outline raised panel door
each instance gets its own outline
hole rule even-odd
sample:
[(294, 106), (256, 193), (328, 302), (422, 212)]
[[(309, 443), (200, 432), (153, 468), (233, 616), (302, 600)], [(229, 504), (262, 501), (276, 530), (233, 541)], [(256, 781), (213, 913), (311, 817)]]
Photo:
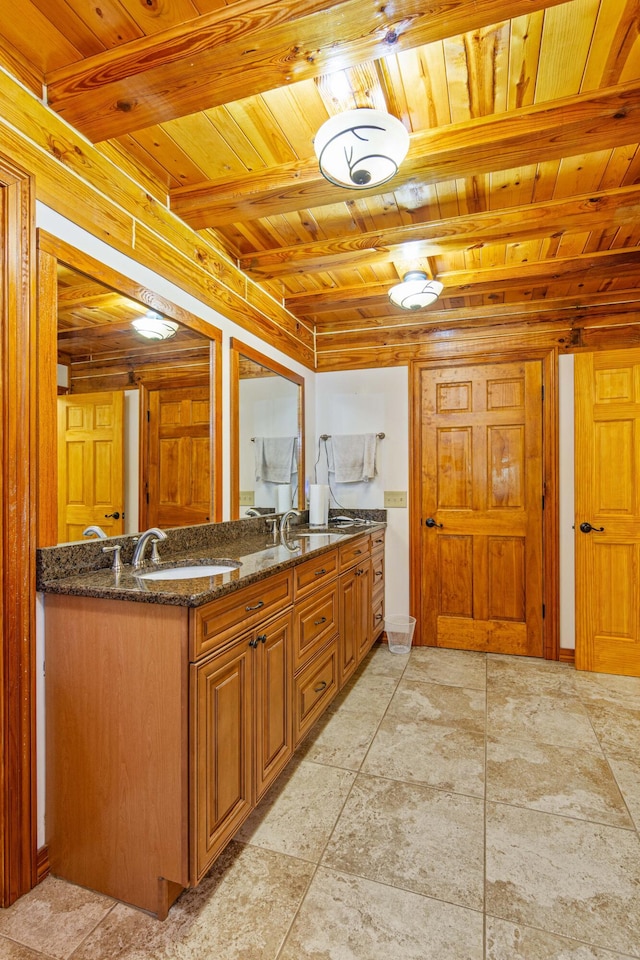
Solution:
[(256, 662), (255, 679), (255, 773), (256, 803), (260, 798), (286, 764), (293, 752), (293, 732), (291, 706), (292, 659), (292, 613), (290, 612), (258, 627), (254, 636)]

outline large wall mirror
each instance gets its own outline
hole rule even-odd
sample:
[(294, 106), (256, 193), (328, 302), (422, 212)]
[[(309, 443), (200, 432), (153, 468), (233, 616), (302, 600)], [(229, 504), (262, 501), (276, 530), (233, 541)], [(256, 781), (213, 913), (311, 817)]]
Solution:
[[(151, 526), (174, 527), (221, 520), (219, 411), (220, 405), (219, 357), (221, 334), (207, 323), (42, 231), (39, 236), (39, 296), (41, 411), (39, 419), (39, 546), (85, 540), (85, 529), (96, 526), (108, 536), (136, 533)], [(169, 336), (161, 339), (158, 331), (144, 337), (131, 322), (159, 318)]]
[(262, 512), (281, 512), (291, 507), (304, 509), (304, 378), (233, 338), (231, 344), (231, 517), (235, 519), (256, 509)]

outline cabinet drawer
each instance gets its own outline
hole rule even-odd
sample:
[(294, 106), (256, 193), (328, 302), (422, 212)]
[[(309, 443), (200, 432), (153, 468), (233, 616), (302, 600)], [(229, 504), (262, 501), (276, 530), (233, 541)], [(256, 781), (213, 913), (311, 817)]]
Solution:
[(294, 591), (296, 599), (300, 598), (336, 577), (338, 570), (338, 550), (333, 550), (296, 566), (293, 571), (294, 579)]
[(383, 530), (371, 535), (371, 552), (375, 555), (379, 551), (384, 551), (385, 541), (385, 531)]
[(372, 634), (374, 641), (379, 639), (384, 630), (384, 595), (382, 592), (374, 596), (372, 607)]
[(339, 553), (340, 571), (344, 571), (362, 560), (370, 558), (370, 537), (367, 536), (359, 538), (353, 542), (340, 546)]
[(191, 659), (195, 660), (232, 639), (238, 632), (239, 627), (243, 631), (252, 627), (291, 604), (293, 594), (291, 573), (287, 572), (267, 578), (260, 582), (239, 590), (192, 611), (191, 650)]
[(316, 656), (294, 682), (294, 741), (297, 746), (337, 692), (337, 645), (334, 639), (329, 645)]
[(327, 587), (312, 594), (309, 598), (295, 606), (294, 657), (294, 672), (298, 671), (331, 636), (338, 632), (338, 585), (335, 581)]

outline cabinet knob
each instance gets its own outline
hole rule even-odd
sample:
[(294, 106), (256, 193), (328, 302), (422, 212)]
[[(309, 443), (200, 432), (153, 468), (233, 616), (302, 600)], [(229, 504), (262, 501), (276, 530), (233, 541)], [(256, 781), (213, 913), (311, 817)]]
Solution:
[(250, 647), (255, 649), (257, 646), (259, 641), (257, 637), (256, 637), (249, 640), (248, 644)]
[(257, 637), (257, 641), (259, 641), (263, 643), (263, 644), (266, 643), (267, 637), (267, 635), (266, 634), (262, 634)]

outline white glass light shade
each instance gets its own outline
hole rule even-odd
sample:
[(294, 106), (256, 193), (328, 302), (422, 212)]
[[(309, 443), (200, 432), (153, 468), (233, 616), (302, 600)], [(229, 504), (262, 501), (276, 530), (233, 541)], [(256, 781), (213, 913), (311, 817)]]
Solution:
[(144, 316), (131, 321), (132, 325), (138, 334), (150, 340), (164, 340), (174, 336), (180, 326), (176, 322), (168, 320), (158, 314), (153, 313), (149, 313)]
[(388, 292), (389, 299), (396, 306), (405, 310), (418, 310), (430, 305), (437, 299), (443, 289), (443, 284), (436, 280), (429, 280), (423, 271), (411, 271), (404, 275), (403, 281), (392, 287)]
[(344, 112), (329, 119), (321, 127), (315, 137), (314, 146), (322, 175), (336, 185), (354, 189), (364, 189), (384, 183), (394, 176), (407, 153), (409, 145), (409, 135), (401, 121), (385, 112), (367, 108), (363, 108)]

